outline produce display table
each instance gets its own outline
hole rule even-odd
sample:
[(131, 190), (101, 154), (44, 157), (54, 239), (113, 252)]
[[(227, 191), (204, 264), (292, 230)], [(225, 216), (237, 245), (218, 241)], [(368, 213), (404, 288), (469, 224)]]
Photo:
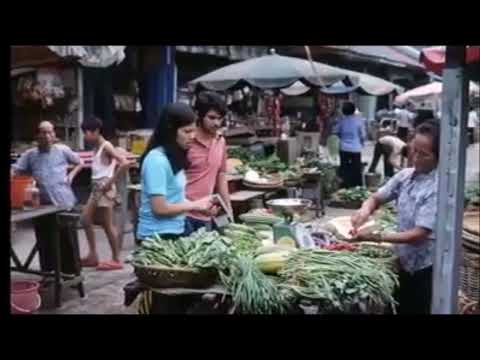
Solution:
[[(61, 247), (59, 233), (59, 227), (49, 229), (49, 238), (52, 243), (54, 251), (53, 257), (54, 259), (54, 265), (53, 272), (49, 271), (35, 270), (30, 268), (33, 259), (39, 250), (37, 240), (29, 253), (24, 263), (21, 262), (13, 246), (13, 241), (11, 242), (10, 251), (10, 255), (14, 265), (11, 269), (11, 271), (22, 273), (39, 275), (45, 277), (54, 277), (54, 289), (55, 307), (61, 307), (61, 293), (62, 285), (69, 286), (77, 286), (82, 297), (83, 293), (82, 277), (80, 273), (68, 275), (62, 273), (62, 264)], [(57, 215), (68, 209), (65, 207), (60, 207), (52, 205), (47, 205), (36, 209), (28, 210), (11, 210), (10, 223), (43, 218), (48, 218), (59, 226), (61, 226), (57, 219)], [(10, 235), (14, 236), (14, 233)]]

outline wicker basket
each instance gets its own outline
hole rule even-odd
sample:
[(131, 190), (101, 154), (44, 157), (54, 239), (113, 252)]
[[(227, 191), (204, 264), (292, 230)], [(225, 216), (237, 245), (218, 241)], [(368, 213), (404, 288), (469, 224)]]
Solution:
[(476, 314), (480, 314), (480, 310), (479, 303), (478, 301), (473, 301), (465, 296), (460, 290), (458, 304), (458, 310), (459, 314), (465, 315)]
[(146, 266), (135, 264), (134, 263), (135, 273), (140, 282), (154, 288), (168, 288), (172, 287), (185, 288), (207, 288), (214, 284), (217, 279), (218, 275), (216, 271), (212, 269), (199, 270), (179, 268), (173, 268), (158, 266)]
[(463, 294), (469, 299), (478, 303), (480, 300), (480, 255), (464, 250), (463, 261), (460, 268), (460, 287)]
[(464, 230), (462, 234), (463, 246), (470, 252), (480, 254), (480, 237), (478, 236), (473, 235)]

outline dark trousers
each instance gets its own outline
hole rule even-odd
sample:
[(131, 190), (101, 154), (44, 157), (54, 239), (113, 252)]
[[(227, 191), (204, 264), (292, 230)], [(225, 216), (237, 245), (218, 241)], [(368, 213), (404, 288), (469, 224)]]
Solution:
[(409, 131), (408, 127), (400, 127), (399, 125), (397, 132), (397, 134), (398, 138), (399, 138), (406, 143), (408, 142), (408, 137)]
[(394, 167), (389, 163), (389, 158), (393, 150), (388, 146), (377, 142), (374, 149), (374, 155), (369, 171), (370, 173), (374, 173), (377, 167), (379, 160), (383, 155), (384, 165), (384, 174), (385, 178), (394, 176)]
[(357, 153), (342, 151), (340, 151), (340, 176), (343, 180), (343, 187), (348, 188), (358, 186), (362, 186), (363, 184), (362, 170), (361, 153)]
[(399, 287), (396, 291), (394, 297), (399, 304), (397, 308), (398, 314), (430, 314), (431, 312), (432, 284), (433, 268), (431, 265), (430, 267), (420, 270), (412, 274), (404, 271), (400, 271), (399, 276)]
[(474, 128), (467, 128), (467, 132), (469, 144), (470, 145), (474, 143)]
[(36, 243), (39, 253), (40, 267), (42, 271), (50, 271), (54, 270), (56, 257), (54, 242), (53, 237), (57, 235), (55, 233), (57, 230), (60, 243), (61, 267), (61, 272), (65, 274), (79, 274), (80, 270), (80, 265), (78, 261), (79, 257), (79, 250), (75, 243), (71, 237), (71, 233), (72, 229), (57, 223), (55, 214), (50, 216), (44, 216), (34, 220), (34, 227), (36, 238)]

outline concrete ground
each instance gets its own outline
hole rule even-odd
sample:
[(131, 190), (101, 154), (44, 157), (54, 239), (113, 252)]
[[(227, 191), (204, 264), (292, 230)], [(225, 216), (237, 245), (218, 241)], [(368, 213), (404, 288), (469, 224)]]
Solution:
[[(123, 287), (129, 282), (135, 279), (132, 266), (126, 265), (123, 270), (103, 272), (92, 269), (84, 269), (83, 274), (85, 278), (84, 283), (87, 296), (81, 300), (76, 290), (66, 288), (63, 294), (63, 306), (57, 310), (51, 306), (51, 290), (43, 293), (44, 306), (40, 309), (39, 314), (136, 314), (135, 305), (127, 308), (123, 304)], [(21, 260), (25, 259), (34, 242), (34, 235), (32, 225), (28, 221), (17, 225), (11, 240), (14, 248)], [(467, 167), (466, 182), (470, 184), (479, 181), (480, 153), (480, 147), (478, 143), (469, 147), (467, 151)], [(98, 248), (101, 259), (109, 259), (110, 253), (107, 239), (102, 229), (97, 227), (96, 232)], [(327, 221), (335, 217), (352, 214), (352, 210), (326, 208), (326, 214), (320, 221)], [(132, 233), (125, 235), (122, 256), (123, 260), (135, 247)], [(84, 232), (80, 230), (79, 235), (80, 249), (82, 256), (88, 251)], [(373, 155), (373, 144), (369, 142), (361, 160), (370, 162)], [(25, 278), (41, 280), (34, 275), (27, 275), (12, 273), (12, 279), (20, 279)], [(377, 171), (383, 172), (381, 160)], [(39, 267), (37, 258), (33, 263), (33, 267)], [(127, 224), (127, 228), (131, 228), (131, 224)]]

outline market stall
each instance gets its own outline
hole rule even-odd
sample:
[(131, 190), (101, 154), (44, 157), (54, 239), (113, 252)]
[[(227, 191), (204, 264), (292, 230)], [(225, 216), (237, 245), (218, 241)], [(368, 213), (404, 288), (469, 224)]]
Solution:
[[(396, 260), (391, 251), (382, 245), (352, 245), (340, 240), (337, 234), (346, 230), (333, 226), (332, 232), (313, 224), (300, 222), (308, 200), (284, 199), (270, 202), (269, 209), (242, 215), (243, 224), (231, 223), (217, 231), (207, 232), (203, 229), (191, 235), (172, 242), (163, 240), (159, 237), (144, 242), (133, 254), (130, 260), (139, 281), (126, 287), (126, 305), (135, 303), (142, 314), (161, 312), (178, 313), (271, 314), (304, 313), (330, 314), (335, 313), (395, 313), (393, 294), (397, 283), (396, 274)], [(140, 294), (138, 302), (133, 299)]]

